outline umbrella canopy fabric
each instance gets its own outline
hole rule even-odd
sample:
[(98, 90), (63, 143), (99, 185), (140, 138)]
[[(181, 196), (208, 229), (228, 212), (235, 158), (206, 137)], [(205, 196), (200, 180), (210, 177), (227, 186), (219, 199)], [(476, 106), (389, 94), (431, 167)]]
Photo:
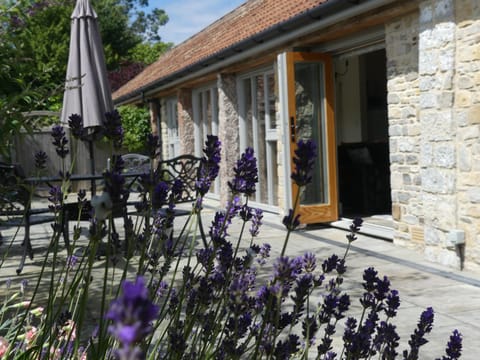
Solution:
[(78, 114), (82, 116), (85, 128), (102, 126), (105, 113), (114, 110), (110, 87), (108, 82), (103, 47), (97, 23), (97, 15), (90, 4), (88, 0), (77, 0), (76, 5), (71, 17), (72, 21), (68, 64), (67, 68), (66, 81), (61, 118), (61, 123), (67, 123), (69, 115)]

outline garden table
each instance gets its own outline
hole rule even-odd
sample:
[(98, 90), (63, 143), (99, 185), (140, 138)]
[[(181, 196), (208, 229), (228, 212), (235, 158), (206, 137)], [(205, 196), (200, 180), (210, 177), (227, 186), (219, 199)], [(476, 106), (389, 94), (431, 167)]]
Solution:
[[(30, 237), (30, 226), (47, 222), (52, 222), (56, 219), (52, 216), (44, 216), (40, 218), (35, 215), (48, 213), (50, 210), (49, 208), (33, 209), (27, 204), (24, 210), (18, 210), (6, 215), (21, 215), (25, 218), (19, 222), (13, 222), (10, 224), (25, 227), (25, 235), (22, 244), (24, 249), (19, 266), (16, 271), (19, 275), (23, 269), (27, 255), (33, 260), (33, 250)], [(62, 222), (61, 226), (62, 228), (65, 245), (69, 247), (69, 239), (68, 224), (69, 220), (88, 220), (90, 216), (90, 210), (91, 208), (90, 201), (87, 201), (87, 205), (82, 208), (82, 214), (78, 214), (79, 205), (76, 201), (64, 204)], [(63, 181), (63, 178), (59, 176), (43, 176), (39, 177), (29, 177), (22, 179), (23, 183), (27, 185), (34, 186), (42, 183), (50, 185), (53, 183)], [(69, 176), (71, 182), (89, 180), (95, 181), (103, 179), (103, 174), (77, 174)], [(130, 188), (140, 176), (144, 174), (143, 172), (130, 172), (123, 175), (130, 180), (126, 188)], [(28, 190), (28, 186), (23, 189)], [(96, 195), (92, 192), (92, 196)]]

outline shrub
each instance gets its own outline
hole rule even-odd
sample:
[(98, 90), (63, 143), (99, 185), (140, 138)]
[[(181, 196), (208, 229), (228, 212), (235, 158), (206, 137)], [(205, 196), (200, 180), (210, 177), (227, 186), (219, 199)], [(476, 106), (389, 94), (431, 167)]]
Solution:
[(150, 132), (150, 118), (149, 111), (147, 108), (130, 105), (119, 106), (118, 111), (122, 119), (122, 126), (124, 130), (124, 135), (123, 146), (130, 152), (137, 152), (142, 153), (146, 150), (144, 145), (147, 137)]
[[(113, 225), (111, 210), (115, 203), (124, 203), (129, 196), (122, 174), (121, 157), (113, 156), (112, 170), (104, 172), (106, 193), (93, 198), (87, 249), (76, 255), (73, 250), (80, 237), (79, 224), (74, 229), (73, 244), (67, 247), (67, 257), (62, 260), (59, 245), (64, 204), (69, 180), (68, 173), (64, 173), (64, 185), (51, 188), (49, 200), (57, 217), (50, 245), (31, 297), (27, 298), (23, 289), (6, 297), (1, 314), (8, 313), (0, 326), (0, 354), (9, 359), (241, 359), (287, 359), (292, 358), (343, 359), (398, 358), (399, 337), (394, 322), (400, 303), (399, 293), (392, 286), (389, 279), (370, 267), (364, 271), (360, 303), (363, 309), (359, 319), (348, 315), (352, 298), (342, 290), (348, 252), (362, 224), (361, 219), (354, 219), (347, 237), (348, 246), (343, 256), (332, 255), (322, 261), (312, 252), (295, 257), (287, 255), (289, 237), (301, 221), (293, 208), (283, 219), (287, 234), (279, 258), (270, 260), (271, 245), (256, 242), (263, 217), (262, 211), (249, 206), (249, 196), (254, 194), (257, 182), (257, 162), (252, 149), (246, 149), (236, 164), (233, 178), (228, 183), (231, 195), (225, 210), (215, 212), (207, 237), (197, 244), (197, 230), (202, 210), (202, 198), (218, 174), (221, 144), (215, 136), (208, 136), (196, 186), (198, 195), (186, 224), (179, 231), (171, 232), (175, 220), (175, 199), (178, 194), (178, 181), (170, 187), (152, 171), (141, 177), (139, 218), (126, 220), (124, 234), (118, 233)], [(292, 180), (301, 188), (310, 182), (317, 147), (310, 140), (297, 143)], [(419, 359), (419, 347), (427, 343), (426, 336), (433, 328), (434, 310), (428, 307), (420, 316), (417, 326), (409, 341), (409, 348), (402, 352), (403, 359)], [(459, 359), (462, 345), (461, 334), (454, 330), (442, 359)], [(106, 118), (106, 135), (119, 147), (123, 132), (118, 129), (118, 116), (110, 113)], [(101, 288), (94, 289), (92, 275), (96, 257), (100, 248), (105, 250)], [(101, 313), (93, 332), (88, 331), (87, 303), (97, 301)], [(53, 132), (58, 154), (64, 155), (67, 143), (62, 129), (56, 127)], [(159, 138), (149, 134), (147, 152), (154, 158)], [(339, 324), (344, 324), (341, 348), (334, 348), (333, 340)], [(239, 236), (234, 238), (229, 235), (234, 221), (240, 224)], [(40, 285), (51, 295), (45, 302), (38, 299)], [(79, 207), (85, 206), (85, 191), (78, 193)], [(72, 121), (72, 134), (81, 134), (76, 127), (82, 122)], [(132, 278), (126, 270), (131, 269), (136, 275)]]

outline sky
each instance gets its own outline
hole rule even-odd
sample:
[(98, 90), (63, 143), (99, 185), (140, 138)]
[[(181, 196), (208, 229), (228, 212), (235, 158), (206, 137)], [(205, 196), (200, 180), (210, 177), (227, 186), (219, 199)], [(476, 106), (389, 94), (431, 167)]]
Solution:
[(247, 0), (153, 0), (149, 0), (149, 8), (157, 8), (165, 10), (169, 18), (168, 23), (160, 28), (160, 35), (163, 42), (172, 42), (176, 45), (190, 37), (246, 1)]

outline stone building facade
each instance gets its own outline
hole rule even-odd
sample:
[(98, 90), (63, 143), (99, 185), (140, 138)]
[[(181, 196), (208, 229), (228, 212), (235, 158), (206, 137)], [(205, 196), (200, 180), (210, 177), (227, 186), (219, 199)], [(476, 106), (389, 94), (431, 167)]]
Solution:
[[(292, 206), (292, 187), (289, 175), (291, 164), (291, 103), (289, 98), (286, 54), (293, 52), (322, 53), (331, 56), (334, 65), (331, 77), (335, 91), (335, 100), (325, 102), (332, 106), (335, 117), (335, 139), (338, 158), (335, 162), (339, 196), (330, 198), (340, 203), (338, 217), (388, 210), (393, 220), (393, 241), (400, 246), (413, 247), (424, 253), (426, 259), (456, 267), (478, 269), (480, 263), (480, 3), (476, 0), (363, 0), (355, 4), (336, 0), (324, 1), (250, 0), (177, 47), (114, 94), (117, 103), (140, 103), (144, 98), (158, 100), (151, 103), (153, 128), (163, 137), (163, 153), (168, 155), (173, 132), (178, 135), (180, 153), (196, 153), (206, 131), (217, 133), (223, 144), (220, 180), (213, 194), (223, 203), (229, 198), (226, 183), (232, 175), (232, 168), (244, 147), (255, 140), (264, 183), (258, 186), (263, 192), (256, 197), (258, 205), (282, 214)], [(167, 108), (172, 99), (176, 99), (176, 130), (172, 132)], [(351, 152), (363, 167), (350, 168), (344, 162)], [(376, 208), (372, 202), (387, 190), (389, 200)], [(384, 148), (386, 152), (386, 172), (376, 165)], [(358, 196), (356, 209), (348, 211), (350, 196)], [(388, 185), (377, 180), (370, 173), (388, 177)], [(362, 191), (347, 194), (349, 187), (363, 185)], [(382, 185), (381, 194), (373, 189)], [(273, 81), (270, 89), (264, 81)], [(319, 81), (325, 91), (324, 79)]]
[[(451, 0), (429, 1), (419, 1), (418, 11), (386, 24), (386, 42), (388, 77), (388, 97), (392, 200), (392, 212), (396, 226), (394, 240), (398, 244), (416, 247), (424, 251), (427, 259), (456, 267), (460, 266), (464, 258), (468, 266), (476, 267), (479, 263), (479, 175), (477, 166), (479, 137), (479, 70), (480, 58), (478, 50), (480, 23), (480, 4), (475, 1)], [(465, 238), (465, 245), (457, 246), (451, 240), (452, 234), (459, 234)]]

